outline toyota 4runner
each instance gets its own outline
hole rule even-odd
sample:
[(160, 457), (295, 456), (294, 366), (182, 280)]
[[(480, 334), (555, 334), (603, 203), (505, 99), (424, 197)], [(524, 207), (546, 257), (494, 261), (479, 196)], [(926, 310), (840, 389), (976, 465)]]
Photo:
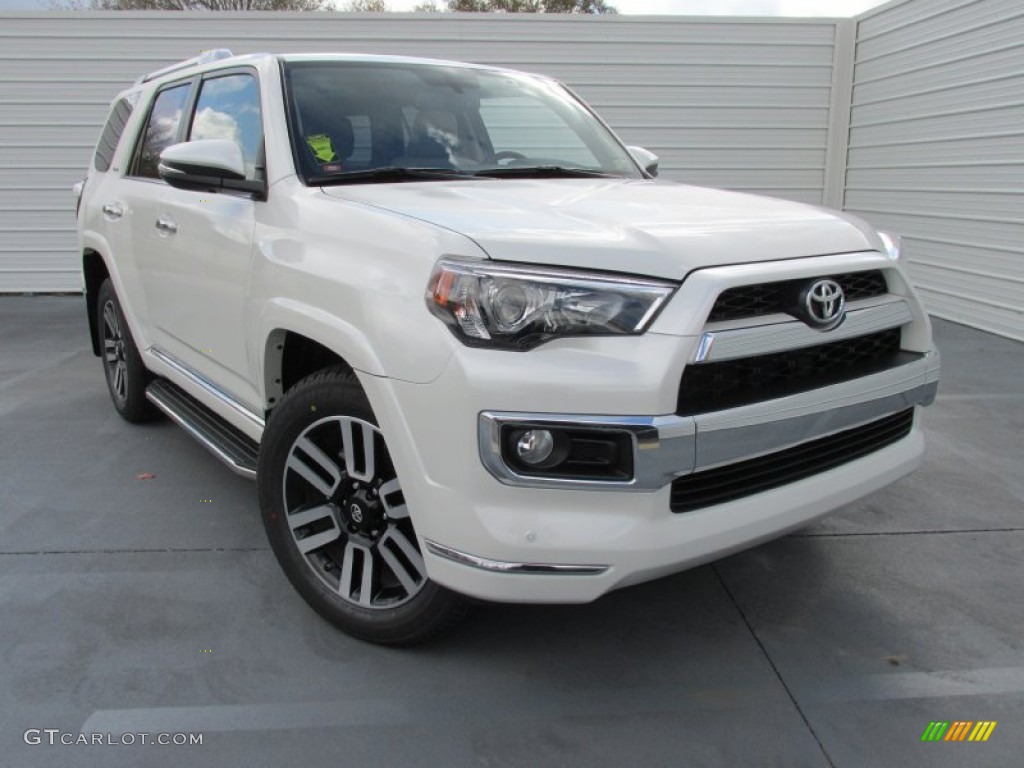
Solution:
[(496, 68), (408, 58), (356, 55), (249, 55), (213, 51), (148, 75), (115, 98), (86, 179), (77, 187), (79, 236), (91, 338), (117, 411), (133, 423), (164, 413), (240, 474), (256, 479), (262, 517), (274, 553), (296, 590), (322, 616), (358, 638), (395, 645), (421, 639), (448, 627), (463, 611), (466, 596), (498, 601), (581, 602), (778, 536), (902, 477), (919, 463), (924, 449), (917, 411), (935, 398), (939, 366), (928, 320), (901, 264), (899, 240), (852, 217), (802, 204), (655, 180), (657, 157), (627, 146), (568, 88), (547, 78)]

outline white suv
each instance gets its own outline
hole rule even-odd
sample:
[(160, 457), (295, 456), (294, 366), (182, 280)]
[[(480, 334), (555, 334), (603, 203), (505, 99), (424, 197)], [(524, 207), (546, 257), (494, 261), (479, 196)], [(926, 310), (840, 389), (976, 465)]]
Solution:
[(79, 232), (90, 328), (115, 406), (131, 422), (164, 412), (240, 474), (257, 478), (263, 520), (275, 554), (293, 585), (317, 612), (352, 635), (382, 643), (411, 643), (452, 624), (470, 596), (497, 601), (580, 602), (711, 559), (795, 529), (908, 473), (923, 456), (917, 410), (933, 400), (940, 367), (925, 314), (901, 265), (898, 241), (849, 216), (791, 202), (657, 181), (655, 155), (623, 146), (607, 126), (563, 85), (546, 78), (495, 68), (409, 58), (344, 55), (239, 55), (212, 51), (142, 78), (115, 100), (79, 198)]

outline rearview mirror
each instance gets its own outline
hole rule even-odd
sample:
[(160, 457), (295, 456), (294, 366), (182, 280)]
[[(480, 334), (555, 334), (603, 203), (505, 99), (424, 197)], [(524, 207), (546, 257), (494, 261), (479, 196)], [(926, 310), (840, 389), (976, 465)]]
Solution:
[(647, 173), (653, 177), (658, 176), (658, 170), (659, 160), (658, 156), (643, 147), (635, 146), (628, 146), (627, 148), (633, 158)]
[(266, 195), (266, 184), (262, 181), (246, 179), (245, 159), (237, 142), (223, 139), (202, 139), (169, 146), (161, 152), (158, 173), (163, 180), (177, 188), (203, 191), (230, 190), (248, 192), (261, 199)]

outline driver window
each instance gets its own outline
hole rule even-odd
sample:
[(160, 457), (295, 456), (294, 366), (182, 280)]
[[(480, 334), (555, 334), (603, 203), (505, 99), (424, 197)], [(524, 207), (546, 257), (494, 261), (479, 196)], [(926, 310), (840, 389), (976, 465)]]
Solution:
[(260, 103), (257, 79), (251, 75), (237, 73), (207, 79), (202, 82), (188, 139), (190, 141), (200, 139), (228, 139), (237, 143), (242, 150), (246, 166), (246, 177), (251, 180), (256, 178), (263, 138)]

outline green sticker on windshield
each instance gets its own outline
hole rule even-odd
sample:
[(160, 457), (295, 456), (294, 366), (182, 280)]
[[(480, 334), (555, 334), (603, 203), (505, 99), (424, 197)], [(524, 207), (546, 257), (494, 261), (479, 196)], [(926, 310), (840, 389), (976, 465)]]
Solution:
[(323, 134), (319, 134), (306, 137), (306, 142), (316, 157), (320, 162), (325, 163), (335, 160), (337, 156), (333, 148), (330, 136)]

